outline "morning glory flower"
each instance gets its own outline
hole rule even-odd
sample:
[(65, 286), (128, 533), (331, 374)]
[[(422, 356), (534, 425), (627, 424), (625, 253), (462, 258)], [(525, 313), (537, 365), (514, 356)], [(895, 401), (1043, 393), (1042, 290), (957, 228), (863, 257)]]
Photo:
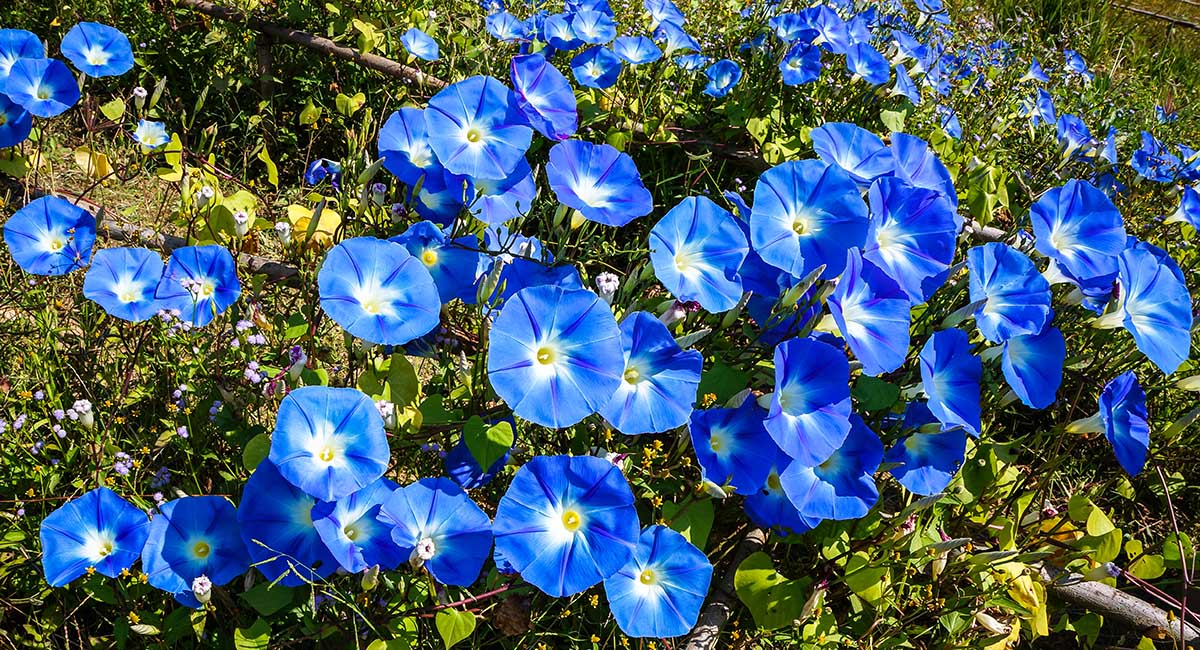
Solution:
[(995, 343), (1001, 343), (1014, 336), (1040, 333), (1053, 317), (1049, 284), (1027, 255), (1006, 244), (995, 241), (968, 250), (969, 290), (971, 302), (982, 302), (975, 310), (975, 319), (981, 335)]
[(1038, 88), (1036, 98), (1034, 103), (1035, 111), (1031, 117), (1031, 122), (1034, 126), (1038, 125), (1039, 121), (1049, 124), (1057, 124), (1057, 118), (1055, 106), (1051, 95), (1043, 89)]
[(590, 290), (540, 286), (521, 289), (505, 303), (491, 330), (488, 357), (489, 379), (498, 396), (506, 402), (518, 416), (544, 426), (558, 428), (572, 425), (606, 405), (621, 381), (624, 365), (620, 331), (609, 307)]
[(862, 79), (874, 86), (886, 84), (890, 79), (891, 68), (887, 60), (869, 43), (861, 42), (850, 46), (846, 52), (847, 69), (854, 76)]
[(650, 16), (651, 20), (650, 29), (655, 29), (660, 23), (671, 23), (681, 27), (686, 22), (686, 18), (675, 3), (671, 0), (643, 0), (643, 7)]
[(194, 580), (205, 575), (211, 585), (224, 585), (249, 569), (250, 558), (243, 542), (235, 508), (226, 498), (217, 496), (189, 496), (169, 501), (159, 506), (159, 511), (150, 522), (147, 539), (141, 554), (144, 572), (148, 575), (149, 584), (174, 596), (177, 601), (194, 609), (203, 608), (192, 589)]
[(1131, 476), (1136, 476), (1144, 467), (1148, 450), (1150, 428), (1144, 392), (1131, 370), (1115, 378), (1105, 386), (1099, 400), (1099, 414), (1104, 433), (1123, 469)]
[(354, 388), (334, 388), (323, 386), (305, 386), (289, 392), (280, 404), (268, 457), (284, 478), (311, 496), (324, 501), (335, 501), (357, 491), (379, 478), (386, 469), (390, 454), (382, 418), (374, 403), (366, 395)]
[(654, 29), (653, 36), (654, 40), (661, 42), (665, 40), (664, 55), (669, 56), (678, 52), (699, 52), (701, 47), (698, 41), (683, 30), (682, 26), (671, 22), (662, 22)]
[(357, 573), (377, 565), (383, 570), (394, 570), (409, 558), (392, 540), (390, 527), (377, 519), (384, 503), (399, 486), (387, 478), (379, 478), (356, 491), (335, 501), (318, 501), (311, 511), (313, 525), (324, 544), (342, 568), (351, 573)]
[(130, 42), (123, 32), (109, 26), (92, 22), (81, 22), (74, 26), (63, 38), (60, 48), (64, 56), (79, 70), (92, 77), (118, 76), (130, 71), (135, 63)]
[(698, 53), (694, 53), (676, 57), (674, 61), (683, 72), (693, 72), (705, 67), (711, 59), (708, 57)]
[(662, 52), (651, 38), (640, 36), (622, 36), (613, 41), (611, 48), (616, 55), (626, 62), (632, 65), (637, 65), (651, 63), (662, 58)]
[(1042, 83), (1050, 83), (1050, 78), (1044, 71), (1039, 61), (1033, 57), (1028, 71), (1018, 81), (1022, 82), (1027, 81), (1036, 81)]
[(4, 85), (12, 65), (20, 58), (44, 59), (46, 55), (45, 48), (38, 36), (28, 31), (19, 29), (0, 29), (0, 91), (4, 91)]
[(958, 117), (954, 109), (943, 105), (936, 106), (936, 112), (940, 115), (939, 124), (948, 136), (954, 139), (961, 139), (963, 135), (963, 130)]
[[(894, 172), (895, 177), (917, 187), (937, 191), (950, 202), (953, 207), (957, 207), (959, 201), (952, 178), (947, 168), (930, 148), (926, 141), (918, 137), (902, 133), (892, 133), (891, 138), (891, 149), (895, 165)], [(956, 222), (962, 222), (955, 214)]]
[(1064, 49), (1065, 69), (1090, 81), (1094, 80), (1094, 73), (1090, 72), (1086, 63), (1081, 55), (1076, 51), (1069, 49)]
[(763, 462), (762, 451), (775, 445), (763, 424), (768, 413), (749, 396), (738, 408), (717, 408), (692, 411), (688, 427), (694, 452), (706, 479), (722, 487), (730, 487), (739, 494), (751, 494), (764, 484), (771, 468)]
[(236, 272), (236, 263), (227, 249), (217, 245), (180, 247), (174, 250), (154, 294), (162, 308), (179, 310), (182, 320), (189, 322), (195, 327), (201, 327), (210, 323), (218, 315), (225, 312), (240, 297), (241, 289)]
[(3, 230), (4, 240), (14, 261), (26, 272), (37, 275), (63, 275), (86, 265), (89, 261), (96, 234), (96, 223), (91, 213), (61, 197), (49, 195), (30, 201), (5, 222)]
[(569, 140), (555, 145), (551, 148), (546, 169), (547, 180), (561, 203), (578, 210), (589, 220), (611, 226), (623, 226), (633, 219), (650, 213), (653, 208), (653, 198), (642, 182), (640, 174), (632, 158), (608, 144), (595, 144), (578, 140)]
[(443, 584), (466, 587), (476, 582), (492, 548), (492, 525), (488, 517), (457, 484), (445, 478), (426, 478), (394, 491), (383, 504), (377, 519), (391, 528), (391, 539), (414, 566), (424, 566), (434, 578)]
[(553, 598), (576, 594), (615, 574), (633, 558), (639, 539), (639, 524), (632, 491), (621, 470), (608, 461), (592, 456), (536, 456), (517, 471), (507, 491), (499, 502), (493, 526), (497, 554), (503, 556), (524, 579)]
[(343, 241), (327, 253), (317, 277), (322, 309), (336, 322), (352, 335), (372, 343), (395, 345), (406, 343), (427, 333), (439, 324), (441, 301), (436, 284), (426, 265), (412, 255), (400, 244), (368, 237), (359, 237)]
[(980, 385), (982, 374), (982, 361), (972, 354), (967, 333), (957, 329), (935, 331), (920, 351), (920, 372), (930, 411), (946, 427), (961, 425), (974, 436), (978, 436), (981, 430)]
[(572, 23), (573, 15), (569, 13), (560, 13), (546, 17), (541, 30), (541, 34), (549, 46), (555, 50), (569, 51), (578, 48), (584, 42), (575, 34)]
[[(32, 132), (32, 116), (21, 106), (13, 102), (4, 94), (0, 91), (0, 149), (14, 146), (26, 140)], [(4, 82), (0, 79), (0, 89)]]
[(342, 176), (342, 167), (340, 163), (336, 161), (324, 158), (319, 158), (310, 162), (305, 171), (304, 178), (304, 182), (308, 185), (318, 185), (324, 180), (328, 178), (331, 186), (335, 191), (339, 189)]
[(55, 59), (43, 59), (21, 58), (12, 64), (2, 90), (10, 100), (22, 107), (32, 115), (43, 118), (56, 117), (69, 109), (79, 101), (81, 95), (75, 77), (64, 63)]
[(475, 195), (474, 185), (471, 179), (453, 174), (441, 168), (440, 175), (426, 175), (421, 182), (418, 193), (413, 191), (417, 186), (411, 186), (407, 195), (407, 201), (414, 206), (418, 216), (443, 226), (450, 226), (466, 206), (467, 199)]
[(728, 59), (721, 59), (707, 68), (705, 72), (708, 81), (703, 92), (707, 95), (717, 98), (725, 97), (729, 92), (742, 79), (742, 68), (735, 62)]
[(488, 15), (485, 20), (485, 25), (488, 33), (502, 42), (513, 42), (528, 39), (529, 33), (525, 23), (507, 11), (501, 11)]
[(920, 91), (911, 78), (907, 70), (903, 64), (896, 65), (896, 80), (891, 92), (894, 95), (903, 96), (909, 100), (915, 107), (921, 105), (921, 95)]
[(429, 100), (425, 113), (428, 142), (438, 159), (450, 173), (480, 179), (500, 180), (510, 176), (522, 159), (531, 142), (532, 131), (522, 118), (515, 95), (500, 81), (492, 77), (474, 76), (446, 87)]
[[(1185, 222), (1192, 226), (1193, 228), (1200, 229), (1200, 190), (1190, 186), (1184, 186), (1180, 196), (1180, 204), (1176, 211), (1165, 219), (1164, 223)], [(0, 98), (0, 103), (2, 103), (2, 98)]]
[(748, 252), (749, 247), (735, 217), (706, 197), (687, 197), (665, 214), (650, 232), (650, 257), (656, 278), (680, 301), (696, 301), (707, 311), (715, 313), (726, 311), (737, 305), (743, 293), (738, 271)]
[(444, 181), (446, 174), (429, 144), (424, 110), (406, 106), (391, 114), (380, 129), (378, 139), (379, 154), (384, 160), (384, 166), (402, 182), (411, 187), (421, 183), (423, 190), (441, 191), (447, 185)]
[(842, 335), (856, 358), (862, 363), (864, 374), (877, 375), (893, 371), (903, 365), (908, 349), (911, 305), (908, 296), (894, 280), (869, 260), (864, 260), (856, 248), (848, 252), (846, 267), (828, 301), (831, 313)]
[(263, 459), (246, 482), (237, 515), (243, 541), (253, 564), (268, 580), (290, 587), (299, 587), (330, 575), (340, 566), (325, 545), (313, 524), (311, 512), (317, 501), (285, 479), (269, 459)]
[(661, 638), (680, 636), (687, 633), (695, 625), (710, 585), (713, 568), (706, 555), (679, 533), (665, 526), (653, 525), (642, 530), (633, 558), (612, 576), (604, 580), (604, 587), (611, 611), (620, 629), (628, 636), (638, 638), (646, 637)]
[(489, 180), (477, 180), (473, 184), (476, 195), (469, 207), (470, 213), (485, 224), (497, 225), (527, 214), (537, 193), (537, 186), (534, 180), (532, 171), (527, 162), (522, 161), (508, 178), (499, 181)]
[(823, 161), (841, 168), (861, 187), (868, 187), (876, 178), (892, 175), (895, 165), (892, 150), (886, 146), (880, 138), (869, 131), (850, 123), (831, 122), (812, 130), (811, 134), (814, 150)]
[(850, 46), (850, 38), (846, 23), (832, 8), (824, 5), (819, 5), (805, 9), (801, 12), (806, 18), (812, 30), (817, 30), (817, 36), (812, 43), (834, 54), (847, 54)]
[(401, 43), (408, 53), (420, 59), (431, 62), (439, 60), (440, 56), (438, 44), (433, 38), (423, 31), (414, 27), (407, 30), (400, 38)]
[(1037, 409), (1045, 408), (1054, 403), (1062, 380), (1066, 349), (1064, 337), (1056, 327), (1048, 326), (1039, 334), (1015, 336), (1003, 342), (1002, 370), (1008, 384), (1025, 405)]
[(803, 516), (810, 518), (839, 520), (854, 519), (864, 516), (877, 501), (879, 494), (873, 475), (884, 457), (883, 446), (878, 437), (857, 414), (849, 415), (849, 431), (844, 441), (828, 459), (816, 466), (810, 466), (798, 460), (788, 465), (780, 477), (780, 482), (787, 496)]
[(629, 435), (667, 431), (687, 423), (695, 398), (704, 359), (699, 351), (681, 349), (667, 328), (653, 315), (643, 311), (635, 311), (628, 314), (620, 324), (624, 361), (623, 380), (599, 413), (619, 431)]
[(412, 225), (403, 233), (388, 240), (405, 246), (408, 252), (426, 267), (436, 286), (442, 303), (446, 303), (457, 298), (468, 304), (473, 304), (476, 299), (475, 276), (481, 258), (477, 237), (472, 235), (451, 239), (446, 231), (430, 221), (422, 221)]
[(790, 86), (801, 85), (815, 81), (820, 77), (822, 69), (820, 47), (799, 41), (790, 46), (778, 66), (781, 73), (783, 83)]
[(1155, 249), (1139, 242), (1123, 251), (1118, 258), (1118, 278), (1122, 324), (1132, 334), (1137, 347), (1165, 374), (1171, 374), (1189, 357), (1191, 344), (1192, 302), (1182, 274), (1174, 261), (1159, 249)]
[(39, 533), (42, 551), (42, 563), (45, 579), (53, 587), (61, 587), (86, 574), (90, 568), (107, 577), (115, 578), (139, 558), (147, 538), (149, 522), (145, 513), (107, 488), (101, 487), (66, 502), (42, 521)]
[(754, 249), (765, 262), (788, 273), (796, 279), (803, 278), (820, 266), (826, 266), (820, 277), (826, 279), (838, 276), (844, 269), (846, 250), (863, 245), (868, 228), (867, 210), (855, 182), (841, 167), (816, 160), (801, 160), (782, 163), (763, 173), (756, 184), (749, 226)]
[(868, 194), (871, 216), (863, 256), (881, 268), (902, 287), (913, 304), (923, 303), (941, 286), (954, 256), (958, 227), (955, 221), (955, 209), (938, 191), (915, 187), (898, 178), (881, 178), (873, 184)]
[[(932, 495), (940, 493), (949, 485), (963, 463), (966, 447), (966, 433), (960, 426), (939, 431), (925, 432), (920, 430), (914, 431), (897, 441), (886, 453), (883, 460), (888, 464), (899, 463), (897, 467), (888, 470), (907, 490), (919, 495)], [(918, 402), (910, 405), (910, 411), (915, 406), (927, 412), (926, 406)]]
[(611, 15), (601, 11), (589, 10), (575, 12), (571, 20), (572, 29), (576, 36), (586, 44), (601, 45), (612, 41), (616, 35), (616, 26)]
[(531, 126), (548, 139), (560, 141), (569, 139), (578, 129), (577, 103), (573, 91), (566, 77), (540, 54), (513, 57), (510, 63), (510, 76), (516, 96), (519, 109)]
[(815, 466), (827, 460), (842, 444), (850, 428), (851, 403), (849, 381), (849, 363), (841, 350), (821, 341), (797, 338), (785, 341), (777, 346), (774, 353), (775, 389), (771, 396), (769, 412), (764, 424), (768, 432), (781, 449), (800, 464)]
[(771, 461), (770, 470), (762, 487), (746, 497), (743, 503), (743, 507), (750, 520), (756, 525), (769, 528), (775, 533), (784, 536), (797, 535), (808, 531), (820, 523), (820, 519), (812, 519), (804, 517), (789, 499), (783, 489), (780, 477), (789, 464), (794, 463), (772, 440), (772, 445), (762, 451), (762, 462)]
[(133, 133), (134, 139), (145, 148), (152, 150), (158, 149), (170, 142), (170, 135), (167, 131), (164, 123), (141, 119)]
[(1109, 198), (1089, 182), (1072, 179), (1060, 187), (1049, 190), (1031, 206), (1029, 215), (1034, 230), (1036, 250), (1050, 258), (1073, 279), (1082, 284), (1089, 284), (1095, 281), (1111, 282), (1117, 271), (1117, 256), (1125, 249), (1126, 233), (1121, 214)]
[(608, 48), (603, 46), (594, 46), (575, 56), (570, 63), (573, 74), (576, 80), (580, 85), (591, 88), (604, 89), (610, 87), (616, 83), (622, 69), (622, 60)]
[(809, 21), (808, 16), (797, 13), (785, 13), (774, 16), (768, 20), (768, 26), (776, 38), (780, 40), (783, 45), (790, 46), (797, 42), (811, 43), (818, 34)]
[(160, 308), (155, 292), (165, 266), (157, 252), (142, 248), (111, 248), (96, 252), (84, 280), (83, 295), (99, 305), (111, 316), (132, 322), (141, 322), (153, 317)]

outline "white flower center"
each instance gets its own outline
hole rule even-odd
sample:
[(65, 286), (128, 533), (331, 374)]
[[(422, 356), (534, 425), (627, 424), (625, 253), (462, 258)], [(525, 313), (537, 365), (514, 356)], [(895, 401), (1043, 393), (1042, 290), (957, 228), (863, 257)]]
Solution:
[(102, 561), (115, 550), (115, 535), (110, 531), (88, 531), (84, 536), (83, 554), (91, 563), (98, 563)]
[(395, 314), (394, 302), (399, 296), (399, 292), (394, 289), (384, 286), (373, 278), (369, 278), (361, 285), (352, 289), (352, 296), (367, 314), (375, 316), (390, 316)]
[(89, 65), (98, 66), (106, 65), (114, 55), (97, 45), (92, 45), (89, 49), (84, 52), (84, 56)]
[(139, 301), (142, 295), (143, 285), (129, 277), (122, 277), (113, 286), (112, 291), (122, 303), (131, 303)]
[(587, 178), (582, 178), (572, 189), (578, 198), (587, 205), (594, 208), (604, 208), (610, 205), (612, 193), (610, 189), (607, 185), (598, 183), (593, 179)]

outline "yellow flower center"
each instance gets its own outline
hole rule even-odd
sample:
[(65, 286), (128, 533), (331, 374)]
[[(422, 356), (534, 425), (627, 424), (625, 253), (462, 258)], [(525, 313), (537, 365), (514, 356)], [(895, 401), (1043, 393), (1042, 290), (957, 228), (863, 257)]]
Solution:
[(652, 569), (644, 569), (639, 576), (640, 583), (644, 585), (652, 585), (656, 583), (656, 575)]
[(127, 303), (134, 302), (138, 300), (138, 294), (131, 290), (125, 290), (120, 294), (119, 298), (122, 302)]
[(798, 235), (803, 235), (806, 231), (806, 226), (803, 220), (797, 220), (793, 222), (792, 227), (793, 231)]
[(51, 252), (59, 252), (65, 247), (66, 243), (64, 239), (60, 237), (55, 237), (50, 240), (48, 245)]
[(710, 437), (710, 446), (713, 451), (719, 453), (724, 446), (723, 436), (716, 432), (713, 432)]
[(335, 455), (334, 450), (330, 446), (326, 446), (320, 452), (318, 456), (322, 461), (326, 462), (330, 462), (334, 459)]
[(349, 540), (354, 541), (358, 535), (358, 531), (353, 525), (347, 526), (343, 529), (344, 534)]
[(631, 366), (624, 371), (624, 380), (630, 384), (636, 384), (642, 379), (639, 370), (635, 367)]
[(573, 510), (566, 510), (562, 516), (562, 522), (565, 529), (570, 532), (575, 532), (582, 525), (582, 520), (578, 513)]
[(97, 552), (101, 557), (105, 557), (111, 554), (114, 550), (114, 546), (112, 542), (107, 541), (100, 544)]
[(210, 554), (211, 550), (210, 545), (204, 541), (200, 541), (195, 543), (192, 550), (195, 557), (200, 558), (205, 558)]
[(467, 131), (466, 135), (466, 139), (471, 143), (475, 143), (479, 142), (482, 138), (482, 133), (478, 129), (472, 128)]
[(42, 100), (47, 100), (51, 98), (51, 93), (48, 89), (42, 88), (37, 91), (36, 95), (37, 99)]
[(777, 473), (773, 473), (768, 476), (767, 483), (768, 488), (772, 491), (779, 491), (781, 488), (781, 482), (779, 477)]
[(375, 300), (367, 300), (360, 304), (364, 312), (371, 315), (378, 315), (382, 310), (382, 306)]
[(548, 347), (542, 346), (544, 347), (539, 348), (536, 355), (537, 360), (540, 364), (549, 365), (555, 361), (556, 356), (553, 350)]
[(422, 262), (427, 266), (432, 266), (436, 264), (438, 260), (438, 255), (435, 249), (426, 249), (421, 256)]

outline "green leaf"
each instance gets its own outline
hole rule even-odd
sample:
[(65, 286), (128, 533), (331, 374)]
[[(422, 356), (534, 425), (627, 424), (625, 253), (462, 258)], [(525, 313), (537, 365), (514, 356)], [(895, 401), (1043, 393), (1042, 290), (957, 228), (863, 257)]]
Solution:
[(111, 101), (106, 103), (100, 107), (100, 111), (105, 117), (114, 122), (119, 121), (123, 116), (126, 110), (126, 105), (122, 99), (116, 98)]
[(888, 567), (872, 565), (870, 556), (862, 552), (858, 552), (848, 558), (845, 568), (846, 574), (844, 580), (847, 586), (858, 596), (873, 606), (877, 606), (883, 601), (886, 589), (891, 584)]
[(442, 610), (435, 615), (435, 626), (444, 644), (447, 649), (468, 638), (476, 627), (476, 618), (472, 612), (455, 610)]
[(350, 97), (340, 92), (335, 98), (335, 102), (338, 112), (347, 117), (351, 116), (359, 110), (366, 102), (366, 97), (363, 92), (359, 92)]
[(270, 640), (270, 626), (263, 618), (259, 618), (249, 627), (236, 629), (234, 633), (234, 645), (237, 650), (267, 650)]
[(716, 362), (708, 371), (703, 373), (697, 389), (697, 395), (702, 398), (705, 394), (714, 394), (716, 398), (716, 404), (723, 404), (734, 395), (748, 387), (749, 383), (749, 375), (720, 362)]
[[(1180, 532), (1177, 537), (1175, 533), (1167, 535), (1163, 542), (1163, 560), (1168, 568), (1180, 569), (1185, 561), (1190, 567), (1194, 561), (1195, 549), (1188, 534)], [(1183, 553), (1181, 557), (1180, 548), (1181, 544)]]
[(242, 459), (244, 468), (248, 471), (253, 472), (258, 465), (268, 456), (271, 442), (268, 434), (260, 433), (252, 438), (246, 445), (243, 451)]
[(309, 98), (306, 103), (305, 107), (300, 112), (298, 117), (300, 126), (306, 126), (314, 124), (319, 120), (322, 112), (322, 108), (314, 104), (313, 100)]
[(291, 340), (298, 339), (306, 334), (309, 328), (309, 324), (303, 313), (296, 312), (290, 315), (286, 323), (286, 328), (284, 331), (284, 338)]
[(900, 389), (893, 384), (875, 377), (864, 375), (859, 377), (852, 389), (852, 396), (856, 399), (861, 410), (870, 411), (876, 411), (890, 408), (900, 398)]
[(693, 500), (682, 508), (675, 503), (665, 502), (662, 507), (664, 520), (666, 519), (670, 528), (682, 534), (695, 546), (701, 550), (705, 550), (707, 542), (714, 520), (714, 506), (711, 499)]
[(249, 590), (241, 594), (240, 598), (248, 604), (262, 616), (270, 616), (280, 611), (291, 604), (295, 592), (293, 588), (280, 585), (272, 585), (266, 582), (260, 582)]
[(279, 185), (279, 179), (277, 166), (271, 157), (267, 148), (264, 144), (256, 157), (265, 164), (268, 176), (268, 182), (277, 189)]
[(899, 110), (885, 110), (881, 111), (880, 117), (883, 124), (892, 132), (903, 132), (906, 118), (908, 114), (908, 110), (903, 109)]
[(512, 447), (515, 438), (511, 423), (504, 421), (489, 426), (478, 416), (473, 416), (466, 424), (464, 428), (464, 440), (473, 457), (485, 471), (504, 456)]
[(747, 557), (738, 567), (734, 579), (735, 591), (740, 601), (748, 607), (758, 627), (766, 629), (774, 629), (790, 625), (801, 616), (806, 597), (805, 592), (807, 584), (798, 580), (789, 580), (776, 571), (769, 556), (763, 552), (756, 552)]
[(385, 399), (400, 407), (416, 403), (420, 391), (420, 387), (415, 368), (402, 353), (396, 353), (389, 357), (375, 359), (367, 370), (360, 375), (357, 385), (360, 390), (375, 400)]
[(130, 630), (139, 635), (148, 636), (155, 636), (161, 633), (160, 632), (159, 628), (148, 624), (135, 624), (130, 626)]
[(421, 402), (419, 409), (422, 416), (422, 420), (425, 425), (431, 425), (448, 424), (452, 422), (460, 416), (458, 412), (448, 410), (444, 405), (444, 397), (438, 393), (430, 396)]

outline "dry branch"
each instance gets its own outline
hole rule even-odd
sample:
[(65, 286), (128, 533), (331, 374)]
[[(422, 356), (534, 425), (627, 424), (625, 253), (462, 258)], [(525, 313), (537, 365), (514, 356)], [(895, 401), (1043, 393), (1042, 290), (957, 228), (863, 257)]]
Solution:
[(1168, 613), (1156, 606), (1101, 582), (1088, 581), (1081, 574), (1069, 572), (1049, 564), (1043, 564), (1040, 570), (1040, 577), (1049, 592), (1060, 599), (1098, 614), (1156, 640), (1170, 639), (1178, 643), (1182, 635), (1186, 635), (1184, 641), (1189, 644), (1200, 641), (1200, 629), (1191, 624), (1182, 623), (1178, 617), (1169, 617)]
[(736, 549), (719, 582), (715, 584), (711, 591), (708, 603), (699, 616), (696, 624), (682, 646), (683, 650), (710, 650), (715, 647), (721, 630), (728, 621), (735, 606), (738, 602), (734, 587), (735, 574), (741, 563), (750, 555), (762, 549), (766, 542), (768, 533), (764, 529), (756, 528), (748, 532)]

